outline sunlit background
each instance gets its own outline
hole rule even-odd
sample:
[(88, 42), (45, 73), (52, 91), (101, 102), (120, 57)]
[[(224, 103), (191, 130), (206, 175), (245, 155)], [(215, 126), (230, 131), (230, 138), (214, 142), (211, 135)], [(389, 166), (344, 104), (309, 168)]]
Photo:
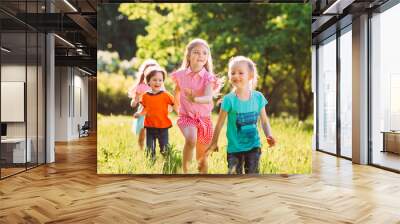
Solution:
[[(136, 72), (140, 64), (147, 58), (154, 58), (170, 73), (180, 67), (186, 44), (191, 40), (198, 37), (206, 40), (210, 44), (215, 74), (221, 77), (227, 76), (228, 62), (231, 57), (239, 55), (250, 57), (257, 65), (259, 76), (257, 90), (263, 93), (269, 102), (267, 109), (268, 115), (272, 117), (272, 128), (280, 143), (275, 150), (264, 154), (262, 161), (263, 165), (262, 173), (311, 173), (311, 139), (313, 124), (313, 95), (311, 88), (311, 4), (201, 4), (192, 3), (180, 4), (131, 4), (103, 4), (98, 9), (98, 97), (99, 126), (98, 131), (98, 168), (100, 173), (166, 173), (161, 163), (159, 169), (148, 171), (135, 166), (135, 158), (142, 158), (137, 149), (137, 137), (129, 132), (133, 112), (129, 105), (130, 100), (127, 95), (127, 90), (136, 82), (137, 76)], [(183, 138), (175, 126), (170, 132), (177, 150), (176, 159), (178, 168), (183, 142)], [(211, 173), (226, 173), (226, 164), (210, 164)], [(168, 77), (165, 88), (172, 93), (173, 84)], [(225, 94), (232, 89), (228, 81), (221, 92)], [(216, 156), (221, 161), (225, 161), (225, 150)], [(215, 107), (214, 112), (218, 113), (219, 107)], [(223, 131), (222, 139), (226, 137)], [(171, 173), (181, 171), (177, 169)], [(118, 133), (119, 136), (111, 137)]]

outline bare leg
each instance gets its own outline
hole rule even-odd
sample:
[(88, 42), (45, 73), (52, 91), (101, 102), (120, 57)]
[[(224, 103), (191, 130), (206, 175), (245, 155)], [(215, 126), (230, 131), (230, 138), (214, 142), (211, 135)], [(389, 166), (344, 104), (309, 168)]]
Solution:
[(142, 128), (140, 131), (138, 139), (138, 143), (141, 150), (145, 149), (144, 148), (145, 132), (145, 128)]
[(203, 174), (207, 174), (208, 168), (208, 158), (207, 158), (205, 153), (208, 146), (209, 145), (202, 144), (198, 142), (197, 141), (196, 148), (196, 158), (198, 163), (198, 167), (199, 173)]
[(193, 155), (193, 150), (196, 144), (197, 136), (197, 130), (195, 127), (191, 126), (181, 129), (185, 139), (185, 142), (183, 152), (183, 173), (187, 173), (188, 172), (188, 168), (192, 159)]

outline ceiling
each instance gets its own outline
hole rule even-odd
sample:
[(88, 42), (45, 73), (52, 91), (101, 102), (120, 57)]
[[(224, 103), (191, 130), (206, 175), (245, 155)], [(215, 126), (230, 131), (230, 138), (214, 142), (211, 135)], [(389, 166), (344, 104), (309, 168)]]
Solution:
[(340, 29), (350, 24), (351, 24), (353, 16), (354, 18), (361, 14), (371, 12), (388, 1), (389, 0), (311, 0), (312, 8), (312, 36), (314, 44), (336, 32), (336, 29)]
[[(97, 13), (96, 8), (98, 0), (37, 0), (33, 1), (19, 0), (0, 0), (0, 15), (1, 27), (4, 38), (7, 38), (8, 48), (15, 48), (9, 55), (11, 59), (11, 54), (27, 54), (23, 51), (25, 44), (25, 35), (20, 35), (26, 30), (39, 33), (48, 32), (56, 34), (55, 39), (56, 66), (77, 66), (95, 75), (96, 71), (97, 27)], [(27, 50), (29, 55), (31, 45), (28, 44)]]

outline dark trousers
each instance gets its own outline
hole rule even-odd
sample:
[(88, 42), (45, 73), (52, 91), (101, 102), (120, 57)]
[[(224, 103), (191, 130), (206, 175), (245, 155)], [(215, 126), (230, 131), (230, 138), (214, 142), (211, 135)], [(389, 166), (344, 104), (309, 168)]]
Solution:
[(259, 162), (261, 154), (261, 148), (256, 147), (258, 148), (254, 148), (249, 151), (234, 153), (228, 153), (227, 155), (228, 167), (228, 173), (231, 174), (243, 174), (243, 167), (244, 169), (244, 173), (247, 174), (258, 174), (259, 172)]
[(152, 159), (155, 159), (156, 151), (156, 140), (158, 139), (159, 146), (160, 148), (160, 152), (161, 154), (165, 154), (167, 149), (168, 141), (168, 128), (147, 128), (146, 126), (146, 154), (151, 155)]

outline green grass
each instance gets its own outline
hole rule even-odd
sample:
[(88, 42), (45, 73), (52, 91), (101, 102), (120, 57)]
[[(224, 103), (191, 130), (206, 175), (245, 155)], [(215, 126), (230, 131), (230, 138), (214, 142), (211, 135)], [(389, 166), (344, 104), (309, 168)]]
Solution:
[[(182, 152), (184, 143), (184, 139), (179, 129), (176, 124), (169, 130), (170, 147), (170, 153), (164, 158), (160, 153), (157, 145), (156, 160), (153, 162), (146, 157), (144, 151), (140, 150), (137, 141), (137, 136), (131, 132), (133, 118), (129, 116), (106, 116), (98, 115), (98, 135), (97, 172), (100, 174), (178, 174), (182, 173)], [(260, 174), (306, 174), (311, 173), (311, 166), (312, 158), (311, 151), (312, 119), (305, 122), (298, 121), (293, 118), (270, 118), (272, 131), (277, 140), (277, 145), (272, 148), (268, 148), (265, 137), (262, 137), (262, 155), (260, 163)], [(226, 147), (226, 122), (219, 139), (219, 151), (212, 154), (209, 158), (209, 168), (208, 173), (215, 174), (227, 174)], [(194, 158), (190, 167), (190, 173), (197, 173), (197, 166)], [(171, 115), (173, 122), (176, 122), (176, 116)], [(213, 115), (214, 125), (218, 116)], [(264, 136), (260, 128), (260, 136)]]

